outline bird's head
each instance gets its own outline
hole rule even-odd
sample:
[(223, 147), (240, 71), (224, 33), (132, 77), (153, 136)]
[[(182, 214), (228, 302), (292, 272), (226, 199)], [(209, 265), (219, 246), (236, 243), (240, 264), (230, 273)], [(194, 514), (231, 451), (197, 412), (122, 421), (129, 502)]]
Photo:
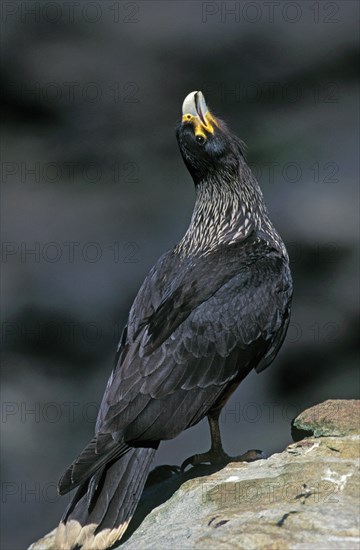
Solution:
[(195, 184), (216, 173), (221, 173), (225, 178), (227, 174), (231, 175), (238, 171), (239, 163), (243, 155), (243, 143), (229, 131), (225, 123), (210, 113), (201, 90), (189, 93), (182, 104), (182, 121), (178, 124), (176, 132), (180, 150), (185, 163), (194, 180)]

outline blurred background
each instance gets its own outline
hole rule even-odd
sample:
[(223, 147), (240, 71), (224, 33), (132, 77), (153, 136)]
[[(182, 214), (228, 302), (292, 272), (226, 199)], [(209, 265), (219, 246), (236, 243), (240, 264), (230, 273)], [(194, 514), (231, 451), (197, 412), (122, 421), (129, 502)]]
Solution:
[[(358, 396), (357, 351), (356, 347), (358, 294), (358, 77), (357, 70), (359, 5), (357, 1), (317, 2), (203, 2), (109, 1), (79, 2), (4, 1), (2, 7), (2, 244), (2, 550), (20, 550), (56, 525), (70, 497), (57, 497), (56, 484), (61, 474), (92, 436), (96, 414), (112, 365), (115, 348), (132, 301), (147, 272), (160, 255), (175, 244), (187, 228), (194, 201), (193, 184), (180, 158), (174, 133), (184, 97), (192, 90), (202, 90), (213, 112), (221, 116), (248, 145), (248, 160), (262, 187), (271, 216), (289, 250), (295, 287), (292, 318), (287, 339), (274, 364), (261, 375), (251, 374), (224, 409), (221, 421), (225, 449), (232, 455), (257, 447), (269, 454), (282, 450), (291, 440), (290, 420), (306, 407), (329, 398), (353, 398)], [(207, 450), (209, 442), (208, 424), (204, 421), (175, 440), (162, 443), (154, 464), (179, 464), (190, 454)]]

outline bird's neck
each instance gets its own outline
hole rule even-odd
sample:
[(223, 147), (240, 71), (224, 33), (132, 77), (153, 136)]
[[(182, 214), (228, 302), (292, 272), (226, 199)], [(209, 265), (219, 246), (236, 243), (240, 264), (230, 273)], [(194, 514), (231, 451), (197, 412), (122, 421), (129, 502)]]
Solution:
[(261, 231), (265, 238), (277, 247), (282, 250), (284, 246), (269, 218), (261, 191), (248, 166), (244, 163), (239, 174), (223, 173), (213, 175), (204, 180), (197, 182), (196, 187), (196, 199), (193, 213), (190, 224), (184, 236), (176, 247), (176, 252), (185, 256), (209, 253), (219, 246), (226, 244), (230, 244), (244, 240), (255, 231)]

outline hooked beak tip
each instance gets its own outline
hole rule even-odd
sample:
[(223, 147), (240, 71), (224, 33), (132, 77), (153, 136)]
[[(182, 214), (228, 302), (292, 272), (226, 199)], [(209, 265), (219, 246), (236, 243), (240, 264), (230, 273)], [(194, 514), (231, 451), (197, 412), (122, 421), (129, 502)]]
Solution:
[(201, 91), (194, 91), (187, 95), (183, 103), (182, 108), (182, 116), (189, 114), (196, 117), (199, 117), (201, 121), (205, 123), (205, 115), (208, 110), (205, 100), (204, 96)]

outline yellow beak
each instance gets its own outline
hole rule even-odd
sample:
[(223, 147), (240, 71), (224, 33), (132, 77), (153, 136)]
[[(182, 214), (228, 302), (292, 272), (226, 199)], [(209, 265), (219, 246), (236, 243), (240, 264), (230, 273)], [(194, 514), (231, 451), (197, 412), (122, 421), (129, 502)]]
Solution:
[(211, 114), (208, 110), (204, 97), (201, 91), (194, 91), (187, 95), (183, 103), (182, 110), (182, 123), (189, 123), (193, 124), (195, 137), (200, 135), (206, 139), (206, 133), (214, 134), (215, 126), (218, 126), (216, 119)]

